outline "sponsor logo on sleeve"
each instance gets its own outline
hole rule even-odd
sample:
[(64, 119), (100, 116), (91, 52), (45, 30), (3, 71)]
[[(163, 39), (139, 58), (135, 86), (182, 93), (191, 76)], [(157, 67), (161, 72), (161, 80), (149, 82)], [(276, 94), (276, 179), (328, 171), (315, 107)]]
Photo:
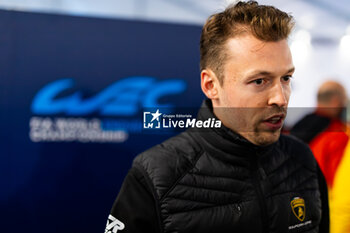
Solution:
[(304, 199), (299, 197), (295, 197), (291, 202), (291, 205), (292, 211), (298, 220), (303, 221), (304, 221), (305, 217), (305, 203)]
[(306, 210), (305, 201), (303, 198), (299, 197), (294, 197), (292, 201), (290, 202), (291, 208), (291, 209), (294, 215), (301, 223), (296, 224), (288, 227), (289, 230), (298, 229), (306, 226), (312, 224), (312, 220), (308, 220), (304, 222), (306, 214)]
[(109, 215), (107, 222), (106, 229), (105, 228), (105, 233), (117, 233), (119, 229), (120, 231), (124, 229), (125, 227), (124, 223), (114, 217), (115, 216)]

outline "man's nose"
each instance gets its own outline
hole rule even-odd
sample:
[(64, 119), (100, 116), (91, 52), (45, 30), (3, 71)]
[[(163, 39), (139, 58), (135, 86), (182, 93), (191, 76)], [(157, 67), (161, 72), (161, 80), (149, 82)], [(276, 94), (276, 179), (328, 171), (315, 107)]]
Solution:
[(270, 98), (269, 96), (268, 104), (269, 106), (274, 105), (276, 105), (280, 107), (287, 107), (288, 103), (288, 90), (285, 89), (281, 83), (274, 85), (270, 93)]

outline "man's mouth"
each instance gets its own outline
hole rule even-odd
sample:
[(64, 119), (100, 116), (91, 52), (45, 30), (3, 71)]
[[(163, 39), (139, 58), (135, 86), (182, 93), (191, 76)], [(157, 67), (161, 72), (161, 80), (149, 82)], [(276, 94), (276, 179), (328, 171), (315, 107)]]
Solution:
[(283, 124), (283, 121), (285, 117), (285, 114), (277, 114), (270, 117), (263, 121), (263, 122), (268, 129), (271, 130), (277, 130), (281, 128)]

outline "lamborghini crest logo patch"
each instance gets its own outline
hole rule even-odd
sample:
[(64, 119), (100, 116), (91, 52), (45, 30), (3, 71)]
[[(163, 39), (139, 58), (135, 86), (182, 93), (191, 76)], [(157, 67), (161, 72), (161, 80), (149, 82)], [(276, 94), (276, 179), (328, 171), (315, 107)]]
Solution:
[(299, 197), (295, 197), (291, 202), (291, 205), (292, 211), (298, 220), (303, 221), (304, 221), (305, 217), (305, 203), (304, 199)]

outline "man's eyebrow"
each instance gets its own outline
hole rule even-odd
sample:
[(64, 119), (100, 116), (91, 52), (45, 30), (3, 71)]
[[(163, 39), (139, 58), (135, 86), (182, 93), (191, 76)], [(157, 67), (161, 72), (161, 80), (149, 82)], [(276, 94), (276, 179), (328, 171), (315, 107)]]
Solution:
[(295, 67), (293, 67), (287, 71), (286, 74), (291, 73), (293, 73), (295, 71)]
[[(258, 76), (273, 76), (274, 74), (274, 73), (267, 71), (258, 70), (256, 71), (255, 71), (250, 74), (249, 73), (247, 77), (249, 78), (252, 78)], [(290, 68), (286, 73), (285, 71), (285, 74), (292, 73), (295, 71), (295, 67)]]

